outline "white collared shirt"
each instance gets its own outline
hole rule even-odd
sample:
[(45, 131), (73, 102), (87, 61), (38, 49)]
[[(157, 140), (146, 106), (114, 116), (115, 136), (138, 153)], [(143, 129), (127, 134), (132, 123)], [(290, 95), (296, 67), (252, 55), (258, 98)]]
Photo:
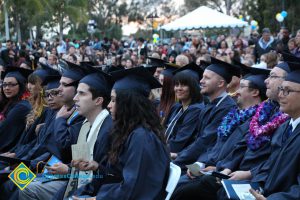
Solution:
[(298, 118), (294, 120), (292, 119), (291, 119), (289, 124), (293, 125), (292, 126), (292, 131), (294, 131), (300, 122), (300, 117), (298, 117)]

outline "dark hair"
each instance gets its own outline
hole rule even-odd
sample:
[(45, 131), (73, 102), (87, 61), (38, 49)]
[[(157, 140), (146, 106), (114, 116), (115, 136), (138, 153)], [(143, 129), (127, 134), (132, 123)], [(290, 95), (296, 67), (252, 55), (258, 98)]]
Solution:
[(200, 89), (198, 81), (194, 78), (193, 78), (186, 73), (184, 72), (178, 72), (174, 77), (174, 83), (175, 85), (179, 83), (183, 85), (185, 85), (189, 87), (191, 100), (191, 104), (197, 103), (202, 101), (203, 100), (202, 96), (200, 92)]
[(11, 98), (12, 99), (8, 99), (5, 95), (3, 90), (3, 86), (1, 89), (2, 96), (1, 107), (1, 112), (5, 111), (4, 112), (8, 110), (9, 109), (2, 110), (5, 108), (7, 108), (15, 104), (19, 101), (22, 100), (23, 95), (26, 91), (26, 83), (22, 82), (21, 82), (17, 79), (16, 79), (19, 86), (19, 90), (16, 96)]
[(117, 111), (115, 116), (115, 120), (113, 129), (111, 133), (112, 141), (111, 148), (109, 152), (109, 162), (113, 163), (117, 162), (118, 157), (121, 152), (126, 141), (134, 129), (135, 129), (139, 126), (141, 126), (152, 131), (164, 144), (165, 140), (162, 127), (160, 124), (159, 117), (152, 102), (146, 97), (132, 90), (116, 90), (116, 105)]
[[(168, 116), (171, 109), (175, 101), (174, 83), (172, 78), (167, 76), (164, 76), (163, 81), (162, 91), (161, 95), (159, 109), (159, 113), (160, 111), (164, 112), (164, 115), (165, 117)], [(162, 125), (164, 122), (164, 117), (162, 120)]]
[(259, 96), (262, 102), (263, 101), (267, 99), (266, 92), (266, 88), (261, 88), (256, 85), (256, 84), (251, 81), (249, 81), (249, 88), (251, 89), (255, 89), (259, 90)]
[(96, 89), (92, 87), (89, 86), (89, 91), (91, 92), (92, 96), (92, 98), (93, 100), (98, 97), (103, 97), (103, 99), (102, 108), (107, 108), (107, 106), (110, 100), (110, 94), (104, 92)]

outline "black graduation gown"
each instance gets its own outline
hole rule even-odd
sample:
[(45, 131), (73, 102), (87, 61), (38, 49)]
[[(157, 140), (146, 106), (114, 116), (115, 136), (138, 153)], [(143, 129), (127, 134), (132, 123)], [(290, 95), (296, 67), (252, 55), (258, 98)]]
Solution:
[(16, 146), (12, 149), (9, 151), (16, 153), (16, 156), (19, 157), (26, 154), (35, 144), (37, 139), (37, 135), (35, 131), (37, 126), (38, 125), (44, 123), (47, 118), (48, 118), (52, 111), (48, 108), (44, 108), (42, 114), (41, 112), (41, 116), (37, 118), (29, 128), (22, 134), (22, 138), (21, 138)]
[[(113, 122), (111, 117), (112, 116), (108, 115), (103, 122), (100, 129), (98, 133), (97, 139), (94, 146), (93, 156), (93, 160), (99, 163), (102, 169), (106, 166), (107, 162), (107, 157), (110, 146), (110, 134)], [(97, 181), (98, 180), (93, 179), (92, 182), (87, 184), (87, 185), (80, 188), (76, 191), (75, 190), (75, 194), (79, 195), (84, 194), (91, 194), (99, 190), (100, 186)], [(66, 189), (67, 186), (63, 188), (56, 194), (54, 199), (63, 199), (64, 193)], [(93, 172), (95, 176), (101, 173), (102, 172), (97, 171)], [(74, 138), (74, 144), (78, 143), (76, 138), (76, 142)]]
[[(273, 160), (272, 165), (270, 169), (269, 174), (264, 186), (265, 195), (268, 200), (281, 200), (285, 199), (292, 200), (300, 200), (300, 148), (299, 150), (300, 142), (300, 123), (298, 125), (286, 142), (284, 142), (280, 150), (276, 155), (276, 159)], [(280, 135), (283, 141), (283, 134)]]
[(249, 128), (250, 118), (249, 120), (245, 122), (239, 126), (235, 128), (233, 132), (227, 137), (226, 138), (220, 137), (218, 137), (217, 141), (214, 147), (209, 151), (202, 156), (202, 154), (198, 159), (198, 161), (206, 164), (206, 166), (216, 166), (217, 162), (220, 160), (224, 159), (235, 147), (245, 136)]
[(197, 136), (196, 140), (189, 146), (182, 151), (174, 161), (174, 163), (182, 167), (187, 164), (194, 163), (198, 158), (198, 157), (209, 149), (213, 147), (216, 141), (217, 137), (217, 128), (220, 124), (223, 118), (232, 108), (236, 106), (235, 102), (228, 94), (217, 107), (218, 102), (223, 98), (220, 97), (206, 105), (204, 109), (200, 113), (198, 120), (198, 126), (195, 131)]
[(120, 155), (117, 164), (113, 167), (118, 170), (118, 175), (122, 177), (124, 180), (120, 183), (103, 184), (97, 194), (97, 199), (102, 200), (120, 200), (118, 199), (127, 200), (131, 199), (148, 200), (164, 199), (166, 194), (165, 189), (168, 178), (169, 170), (169, 161), (170, 163), (169, 153), (166, 148), (153, 132), (142, 127), (137, 127), (130, 135), (125, 143), (123, 150)]
[[(192, 143), (195, 139), (195, 130), (197, 126), (197, 123), (199, 115), (201, 111), (204, 107), (204, 104), (200, 103), (194, 103), (196, 104), (189, 105), (189, 107), (181, 114), (173, 128), (173, 130), (169, 132), (168, 145), (170, 149), (170, 152), (174, 153), (178, 153), (180, 152), (186, 147)], [(172, 122), (174, 118), (178, 113), (182, 107), (182, 105), (178, 103), (176, 103), (172, 108), (170, 113), (169, 122)]]
[(20, 138), (20, 137), (24, 130), (26, 125), (26, 117), (29, 113), (31, 109), (31, 107), (30, 103), (26, 100), (21, 100), (15, 104), (10, 106), (7, 111), (5, 115), (6, 119), (0, 122), (0, 152), (6, 152), (13, 148), (18, 142)]
[[(266, 162), (270, 155), (272, 151), (272, 143), (271, 145), (272, 137), (277, 134), (276, 133), (277, 130), (275, 130), (270, 139), (271, 140), (267, 142), (257, 149), (253, 150), (247, 147), (247, 136), (244, 137), (242, 141), (238, 143), (234, 150), (224, 159), (218, 162), (217, 165), (217, 169), (220, 170), (227, 168), (231, 170), (232, 171), (241, 170), (246, 171), (250, 170), (252, 175), (252, 172), (255, 173), (257, 167)], [(272, 119), (272, 116), (269, 118)], [(274, 112), (273, 115), (275, 114)]]
[[(48, 137), (45, 145), (48, 151), (49, 152), (57, 157), (64, 163), (69, 163), (72, 159), (71, 149), (71, 145), (76, 143), (82, 124), (85, 118), (84, 117), (79, 115), (75, 115), (71, 121), (67, 119), (63, 118), (58, 118), (54, 120), (53, 127), (53, 131)], [(76, 112), (78, 111), (73, 111)]]

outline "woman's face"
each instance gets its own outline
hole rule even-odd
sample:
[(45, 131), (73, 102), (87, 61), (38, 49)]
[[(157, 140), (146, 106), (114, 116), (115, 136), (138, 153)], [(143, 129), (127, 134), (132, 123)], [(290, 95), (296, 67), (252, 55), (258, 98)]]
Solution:
[(31, 95), (35, 96), (39, 91), (36, 90), (38, 90), (36, 85), (32, 83), (28, 82), (27, 86), (28, 90), (29, 91)]
[(180, 83), (176, 83), (174, 87), (175, 94), (177, 99), (180, 101), (188, 101), (190, 98), (190, 90), (188, 86), (186, 85), (184, 85)]
[(126, 69), (129, 69), (133, 67), (133, 65), (131, 61), (132, 60), (127, 60), (126, 63)]
[(111, 114), (113, 120), (115, 120), (116, 114), (116, 93), (114, 89), (111, 91), (111, 99), (109, 105), (108, 103), (108, 108)]
[(11, 77), (5, 77), (2, 86), (4, 94), (7, 98), (12, 98), (16, 96), (18, 94), (19, 90), (19, 84), (16, 79), (17, 78)]

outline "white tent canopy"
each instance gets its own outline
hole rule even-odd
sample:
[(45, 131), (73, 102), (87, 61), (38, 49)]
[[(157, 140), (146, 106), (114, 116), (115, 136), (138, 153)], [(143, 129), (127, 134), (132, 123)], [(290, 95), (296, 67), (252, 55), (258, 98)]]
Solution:
[(162, 29), (167, 31), (176, 30), (186, 30), (199, 29), (212, 28), (243, 27), (248, 26), (248, 23), (239, 19), (235, 18), (219, 12), (210, 8), (203, 6), (201, 6), (195, 10), (172, 22), (161, 27), (160, 29)]

